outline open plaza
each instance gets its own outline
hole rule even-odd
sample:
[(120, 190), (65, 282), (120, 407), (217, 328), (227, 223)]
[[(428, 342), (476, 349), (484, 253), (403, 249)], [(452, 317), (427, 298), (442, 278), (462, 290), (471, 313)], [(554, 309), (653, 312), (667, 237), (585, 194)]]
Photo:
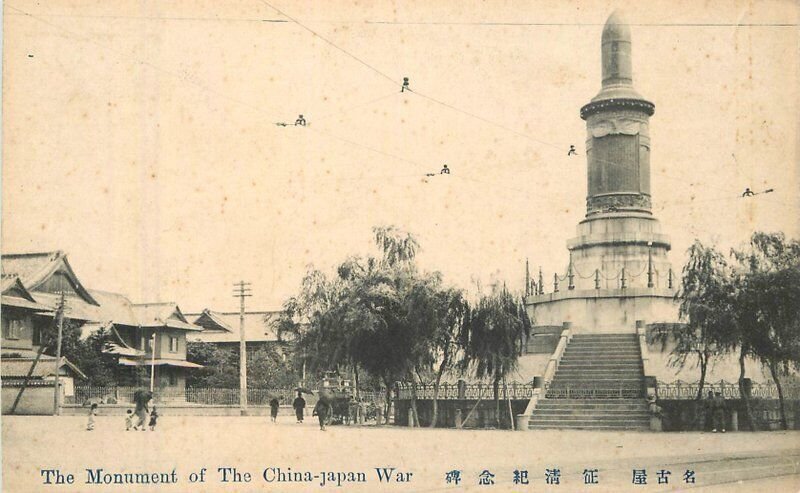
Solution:
[[(339, 488), (335, 479), (322, 481), (328, 472), (341, 479), (346, 490), (414, 492), (437, 491), (680, 491), (688, 489), (700, 491), (752, 491), (770, 484), (774, 491), (800, 491), (800, 432), (728, 433), (670, 433), (537, 430), (526, 433), (492, 430), (413, 429), (381, 426), (331, 426), (323, 433), (308, 420), (300, 426), (287, 416), (274, 425), (264, 417), (191, 417), (163, 416), (156, 432), (125, 431), (123, 416), (99, 416), (94, 432), (86, 432), (84, 416), (45, 417), (3, 416), (2, 443), (15, 443), (14, 450), (3, 453), (3, 491), (165, 491), (184, 492), (315, 491)], [(114, 474), (156, 474), (171, 476), (174, 470), (177, 481), (146, 484), (114, 484)], [(73, 485), (46, 485), (44, 469), (57, 470), (60, 475), (74, 474)], [(559, 484), (547, 484), (547, 471), (559, 470)], [(596, 484), (585, 484), (584, 470), (595, 470)], [(493, 475), (491, 485), (478, 484), (484, 470)], [(204, 469), (204, 482), (189, 482), (189, 476)], [(445, 480), (450, 471), (460, 471), (458, 484)], [(526, 471), (525, 482), (514, 483), (514, 472)], [(644, 484), (634, 484), (634, 471), (644, 472)], [(685, 483), (686, 470), (694, 471), (694, 484)], [(362, 473), (364, 481), (343, 482)], [(301, 479), (311, 473), (309, 482)], [(660, 476), (669, 482), (659, 484)], [(108, 484), (101, 480), (108, 473)]]
[(671, 1), (629, 2), (631, 12), (598, 3), (448, 2), (426, 2), (365, 8), (358, 2), (332, 2), (327, 9), (308, 1), (224, 5), (213, 2), (51, 2), (12, 6), (4, 19), (3, 251), (0, 260), (0, 388), (2, 440), (2, 492), (280, 492), (335, 491), (800, 492), (800, 244), (797, 159), (796, 36), (798, 10), (770, 0), (680, 9)]

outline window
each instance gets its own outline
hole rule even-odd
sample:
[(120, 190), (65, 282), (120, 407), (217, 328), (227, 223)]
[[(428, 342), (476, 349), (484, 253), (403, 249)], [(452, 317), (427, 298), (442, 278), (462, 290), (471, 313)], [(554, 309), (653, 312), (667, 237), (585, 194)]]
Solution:
[(6, 339), (10, 339), (15, 340), (20, 339), (22, 331), (23, 320), (18, 319), (8, 319), (4, 327), (4, 335)]
[(178, 352), (178, 337), (172, 336), (170, 336), (169, 339), (170, 344), (169, 349), (170, 352), (174, 353)]

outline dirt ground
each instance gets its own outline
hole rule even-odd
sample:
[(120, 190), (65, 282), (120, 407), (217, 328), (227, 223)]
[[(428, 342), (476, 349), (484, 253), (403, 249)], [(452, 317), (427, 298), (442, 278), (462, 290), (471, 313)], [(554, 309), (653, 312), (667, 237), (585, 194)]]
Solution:
[[(322, 433), (310, 416), (302, 426), (283, 416), (277, 425), (262, 417), (161, 417), (156, 432), (125, 431), (123, 416), (99, 416), (94, 431), (85, 431), (86, 419), (82, 417), (2, 417), (3, 492), (127, 491), (190, 492), (308, 491), (335, 490), (416, 492), (431, 491), (677, 491), (691, 488), (700, 491), (748, 491), (766, 486), (771, 492), (800, 492), (800, 432), (730, 433), (725, 434), (567, 431), (549, 430), (531, 432), (411, 429), (394, 427), (355, 427), (331, 426)], [(126, 481), (124, 473), (156, 474), (159, 484), (118, 484), (115, 480)], [(597, 485), (584, 484), (584, 470), (598, 469)], [(559, 484), (546, 484), (546, 469), (559, 470)], [(514, 471), (528, 471), (528, 484), (515, 484), (513, 480)], [(645, 470), (647, 484), (633, 484), (634, 470)], [(460, 470), (460, 484), (446, 482), (446, 472)], [(56, 469), (61, 475), (73, 474), (73, 484), (57, 484)], [(493, 474), (494, 485), (479, 485), (483, 470)], [(667, 484), (658, 484), (658, 472), (670, 471)], [(687, 470), (694, 471), (695, 484), (685, 483), (683, 477)]]

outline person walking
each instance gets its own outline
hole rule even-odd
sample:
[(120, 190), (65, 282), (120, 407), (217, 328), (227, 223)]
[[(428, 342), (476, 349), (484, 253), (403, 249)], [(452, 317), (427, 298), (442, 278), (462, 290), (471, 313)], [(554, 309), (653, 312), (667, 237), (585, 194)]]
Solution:
[(329, 417), (332, 413), (332, 405), (326, 400), (321, 399), (317, 401), (317, 402), (311, 415), (318, 417), (321, 431), (326, 431), (326, 425)]
[(277, 418), (278, 414), (279, 408), (280, 403), (277, 397), (274, 397), (269, 401), (270, 409), (271, 422), (276, 423)]
[(125, 423), (126, 425), (126, 431), (130, 431), (133, 426), (133, 411), (130, 409), (128, 409), (126, 415)]
[(298, 394), (293, 403), (293, 408), (294, 408), (298, 424), (302, 424), (304, 416), (304, 411), (306, 404), (306, 402), (302, 396), (302, 392), (298, 390)]

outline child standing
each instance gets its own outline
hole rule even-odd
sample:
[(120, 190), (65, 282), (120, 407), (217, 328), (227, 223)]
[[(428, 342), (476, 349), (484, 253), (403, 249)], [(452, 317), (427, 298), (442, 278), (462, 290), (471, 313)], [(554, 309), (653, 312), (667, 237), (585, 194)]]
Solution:
[(133, 425), (133, 413), (131, 409), (127, 410), (127, 413), (125, 421), (126, 427), (126, 431), (130, 431)]
[(149, 426), (151, 431), (154, 431), (157, 423), (158, 414), (155, 405), (150, 416)]
[(90, 409), (88, 416), (87, 427), (87, 431), (93, 431), (95, 426), (95, 417), (97, 414), (97, 410), (98, 406), (96, 403), (92, 403)]

